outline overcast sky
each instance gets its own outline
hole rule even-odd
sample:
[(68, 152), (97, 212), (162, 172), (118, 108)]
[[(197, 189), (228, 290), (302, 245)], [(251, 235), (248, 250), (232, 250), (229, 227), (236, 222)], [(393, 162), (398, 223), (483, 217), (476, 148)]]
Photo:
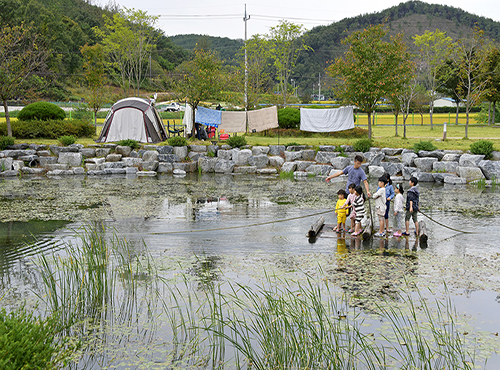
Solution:
[[(140, 2), (136, 0), (117, 0), (118, 4), (125, 7), (146, 10), (149, 14), (161, 16), (157, 24), (169, 36), (192, 33), (234, 38), (244, 38), (244, 25), (243, 18), (245, 2), (222, 0), (189, 0), (184, 2), (177, 0), (144, 0)], [(247, 13), (252, 17), (248, 22), (248, 35), (267, 33), (270, 26), (275, 26), (280, 19), (287, 19), (292, 22), (302, 24), (309, 30), (318, 25), (327, 25), (345, 18), (380, 11), (399, 4), (401, 0), (394, 1), (388, 0), (349, 0), (345, 1), (319, 0), (310, 1), (304, 0), (247, 0)], [(500, 7), (499, 0), (441, 0), (434, 3), (458, 7), (468, 12), (500, 21)]]

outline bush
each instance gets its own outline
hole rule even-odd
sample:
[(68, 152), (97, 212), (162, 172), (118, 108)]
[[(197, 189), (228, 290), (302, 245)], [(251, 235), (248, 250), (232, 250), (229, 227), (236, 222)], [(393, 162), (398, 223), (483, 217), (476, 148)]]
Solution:
[[(15, 121), (11, 122), (12, 131), (14, 137), (21, 139), (43, 138), (50, 139), (57, 139), (62, 136), (87, 137), (92, 137), (95, 133), (95, 127), (89, 122), (78, 120), (52, 120), (48, 121)], [(0, 135), (7, 135), (6, 123), (0, 123)]]
[(68, 146), (75, 143), (76, 142), (76, 138), (73, 136), (62, 136), (57, 140), (64, 146)]
[(51, 318), (42, 320), (35, 317), (22, 308), (8, 314), (3, 307), (0, 311), (0, 368), (4, 370), (31, 369), (53, 369), (58, 368), (58, 362), (61, 362), (62, 347), (56, 342), (56, 332), (57, 325), (55, 319)]
[(0, 150), (4, 150), (9, 146), (14, 144), (14, 139), (13, 137), (5, 136), (0, 136)]
[(46, 102), (38, 102), (27, 105), (19, 112), (17, 116), (18, 120), (24, 121), (37, 120), (45, 121), (52, 120), (62, 120), (66, 118), (65, 112), (59, 107), (54, 104)]
[(300, 127), (300, 110), (295, 108), (288, 107), (278, 110), (278, 119), (279, 127), (287, 129), (294, 128), (296, 129)]
[(421, 150), (428, 151), (432, 151), (437, 149), (431, 141), (422, 141), (422, 140), (419, 142), (414, 144), (413, 149), (416, 152), (414, 153), (418, 153)]
[(357, 140), (354, 144), (353, 147), (356, 152), (368, 152), (370, 149), (373, 143), (374, 142), (370, 139), (359, 139), (361, 140)]
[(493, 144), (491, 141), (485, 140), (479, 140), (479, 141), (472, 143), (470, 147), (471, 154), (484, 155), (486, 159), (492, 158), (491, 157), (491, 155), (494, 149), (493, 148)]
[(122, 140), (117, 142), (117, 145), (122, 146), (128, 146), (133, 149), (139, 149), (141, 145), (140, 144), (138, 141), (131, 139), (125, 139), (127, 140)]
[(187, 146), (188, 144), (186, 138), (185, 138), (181, 136), (175, 136), (168, 139), (168, 144), (172, 146), (176, 146), (178, 147), (183, 146)]
[(248, 145), (244, 136), (233, 136), (226, 140), (226, 143), (232, 147), (233, 148), (239, 148), (243, 146)]

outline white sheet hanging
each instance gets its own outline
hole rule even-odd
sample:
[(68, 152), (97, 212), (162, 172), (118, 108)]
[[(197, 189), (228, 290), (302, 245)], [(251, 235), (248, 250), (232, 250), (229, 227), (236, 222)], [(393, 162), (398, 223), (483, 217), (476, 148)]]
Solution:
[(250, 133), (254, 132), (258, 132), (270, 129), (279, 127), (278, 123), (277, 110), (276, 105), (271, 107), (252, 111), (248, 111), (248, 127)]
[(312, 132), (331, 132), (347, 130), (354, 128), (354, 123), (353, 106), (349, 107), (342, 107), (335, 109), (312, 109), (300, 108), (300, 130)]
[(222, 111), (222, 122), (219, 127), (219, 131), (224, 130), (225, 132), (236, 133), (242, 133), (246, 132), (246, 113), (243, 111)]
[(184, 133), (185, 136), (191, 133), (192, 131), (193, 123), (192, 125), (193, 111), (191, 105), (187, 104), (186, 103), (186, 107), (182, 123), (185, 128)]

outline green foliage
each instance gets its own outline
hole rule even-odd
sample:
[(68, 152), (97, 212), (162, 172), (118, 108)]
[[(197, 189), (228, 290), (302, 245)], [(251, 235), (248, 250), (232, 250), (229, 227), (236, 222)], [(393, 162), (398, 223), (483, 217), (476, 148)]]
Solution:
[(244, 136), (233, 136), (226, 140), (226, 144), (230, 145), (233, 148), (239, 148), (243, 146), (248, 145)]
[(33, 369), (53, 369), (58, 368), (58, 364), (62, 359), (59, 354), (61, 353), (61, 347), (57, 342), (56, 336), (57, 332), (57, 321), (51, 317), (44, 319), (40, 319), (33, 316), (33, 313), (28, 313), (26, 309), (23, 307), (8, 314), (3, 307), (0, 311), (0, 368), (4, 370)]
[(484, 124), (488, 124), (489, 114), (490, 113), (491, 114), (490, 119), (493, 120), (493, 113), (495, 116), (494, 120), (497, 121), (494, 123), (500, 123), (500, 107), (497, 103), (495, 106), (495, 112), (493, 112), (493, 104), (491, 107), (491, 112), (488, 103), (483, 103), (481, 106), (479, 113), (475, 116), (475, 121), (478, 123)]
[(65, 135), (67, 136), (63, 136), (59, 137), (58, 141), (64, 146), (68, 146), (75, 143), (76, 142), (76, 138), (75, 137), (70, 135)]
[(353, 145), (353, 147), (356, 152), (368, 152), (370, 149), (373, 143), (374, 142), (370, 139), (359, 139), (361, 140), (357, 140)]
[(486, 159), (490, 158), (493, 151), (494, 150), (492, 142), (487, 140), (479, 140), (479, 141), (472, 143), (470, 147), (471, 154), (484, 155)]
[(117, 145), (122, 146), (128, 146), (133, 149), (139, 149), (141, 145), (140, 144), (138, 141), (131, 139), (126, 139), (118, 142), (117, 141)]
[(292, 146), (297, 146), (302, 145), (296, 142), (290, 142), (284, 145), (285, 147)]
[(283, 180), (285, 179), (292, 180), (294, 179), (294, 172), (292, 171), (281, 171), (279, 174), (279, 178)]
[(425, 141), (421, 140), (421, 141), (414, 144), (413, 149), (417, 154), (420, 150), (428, 151), (432, 151), (437, 149), (437, 147), (430, 141)]
[(17, 118), (22, 121), (39, 120), (43, 121), (54, 120), (62, 120), (66, 118), (64, 110), (54, 104), (46, 102), (40, 101), (28, 105), (21, 110), (18, 114)]
[(290, 129), (288, 128), (298, 129), (300, 126), (300, 109), (288, 107), (278, 110), (278, 119), (279, 127), (281, 128)]
[(187, 139), (181, 136), (175, 136), (168, 139), (168, 144), (172, 146), (178, 146), (176, 147), (187, 146), (188, 144)]
[[(15, 121), (11, 123), (12, 127), (13, 136), (22, 139), (42, 138), (51, 139), (58, 139), (59, 137), (69, 135), (77, 137), (92, 137), (95, 133), (95, 127), (89, 122), (77, 120), (50, 120), (48, 121)], [(0, 123), (0, 135), (6, 135), (7, 133), (6, 123)]]
[(4, 150), (9, 146), (14, 144), (14, 137), (4, 136), (0, 136), (0, 150)]

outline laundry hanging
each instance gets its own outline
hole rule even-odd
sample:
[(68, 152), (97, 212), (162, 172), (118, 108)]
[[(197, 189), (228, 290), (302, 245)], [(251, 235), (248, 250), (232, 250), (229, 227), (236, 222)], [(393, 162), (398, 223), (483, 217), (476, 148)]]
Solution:
[(312, 109), (300, 108), (300, 130), (314, 132), (331, 132), (347, 130), (354, 128), (354, 123), (353, 106), (348, 107), (342, 107), (335, 109)]
[(222, 111), (210, 109), (202, 107), (198, 107), (196, 111), (195, 118), (195, 122), (201, 124), (208, 126), (218, 127), (221, 123)]
[(191, 133), (193, 125), (192, 122), (193, 110), (191, 106), (192, 105), (186, 104), (186, 108), (184, 116), (182, 122), (186, 129), (186, 133)]
[(219, 126), (219, 130), (223, 130), (227, 132), (235, 133), (246, 132), (246, 112), (242, 111), (222, 111), (221, 125)]
[(270, 129), (279, 127), (278, 123), (277, 110), (276, 106), (271, 107), (258, 110), (248, 111), (248, 124), (249, 132), (258, 132)]

